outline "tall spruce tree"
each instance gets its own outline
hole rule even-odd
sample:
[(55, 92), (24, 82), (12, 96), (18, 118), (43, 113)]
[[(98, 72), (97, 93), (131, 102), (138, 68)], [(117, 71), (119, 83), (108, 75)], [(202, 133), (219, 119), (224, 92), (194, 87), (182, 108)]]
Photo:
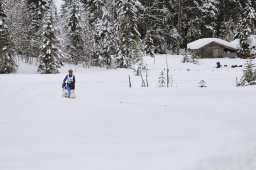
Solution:
[(116, 61), (120, 52), (120, 28), (118, 14), (117, 16), (119, 9), (120, 9), (118, 5), (122, 4), (117, 2), (120, 0), (111, 0), (106, 3), (107, 13), (104, 18), (106, 18), (102, 20), (105, 21), (104, 28), (104, 32), (105, 32), (107, 36), (104, 36), (105, 42), (106, 40), (105, 45), (104, 50), (105, 48), (104, 62), (107, 66), (107, 68), (115, 67)]
[(17, 68), (14, 57), (12, 48), (11, 47), (11, 43), (7, 25), (6, 25), (5, 21), (7, 16), (6, 15), (4, 11), (4, 7), (3, 0), (0, 0), (0, 74), (15, 72)]
[(23, 21), (22, 26), (24, 29), (24, 40), (23, 38), (24, 43), (23, 48), (21, 51), (27, 57), (36, 57), (36, 59), (39, 55), (39, 47), (41, 46), (41, 42), (42, 36), (41, 38), (42, 32), (43, 20), (45, 12), (51, 7), (51, 0), (25, 0), (26, 5), (24, 10)]
[(119, 20), (120, 24), (120, 41), (121, 47), (120, 45), (121, 54), (118, 60), (118, 66), (127, 68), (132, 66), (135, 63), (141, 60), (142, 56), (141, 38), (141, 34), (139, 33), (137, 24), (138, 20), (138, 12), (141, 7), (142, 9), (142, 7), (141, 3), (136, 0), (129, 0), (125, 1), (122, 1), (121, 6), (121, 7), (118, 14), (120, 18)]
[(154, 52), (154, 48), (155, 48), (153, 40), (151, 36), (152, 35), (147, 34), (145, 40), (145, 49), (144, 49), (146, 53), (147, 54), (148, 54), (152, 57), (156, 56), (155, 55)]
[(241, 21), (240, 34), (239, 32), (240, 42), (240, 48), (239, 53), (240, 57), (245, 58), (249, 58), (252, 56), (252, 52), (250, 39), (250, 35), (254, 34), (255, 32), (255, 27), (254, 23), (256, 19), (256, 13), (254, 8), (252, 7), (251, 0), (247, 0), (247, 3), (244, 9), (243, 10)]
[(122, 4), (120, 0), (89, 0), (85, 2), (87, 8), (89, 16), (88, 15), (90, 28), (93, 36), (93, 43), (92, 60), (93, 65), (101, 66), (105, 66), (108, 68), (112, 67), (118, 55), (120, 50), (119, 44), (119, 31), (120, 26), (119, 22), (118, 13), (121, 4)]
[[(149, 51), (153, 51), (156, 53), (165, 53), (166, 51), (169, 35), (170, 37), (170, 26), (169, 22), (171, 14), (170, 13), (164, 1), (152, 0), (148, 1), (142, 1), (143, 4), (145, 8), (141, 17), (140, 16), (139, 29), (141, 26), (140, 33), (142, 34), (142, 38), (145, 38), (145, 44), (149, 44), (151, 40), (153, 40), (153, 44), (154, 48)], [(147, 46), (147, 48), (149, 47), (151, 46)]]
[(238, 27), (238, 22), (243, 9), (241, 4), (240, 1), (241, 0), (219, 0), (218, 2), (217, 9), (218, 9), (216, 25), (215, 32), (216, 30), (216, 37), (218, 37), (229, 40), (233, 40), (235, 38), (238, 31), (237, 29)]
[(23, 23), (24, 22), (23, 17), (25, 14), (24, 9), (25, 11), (25, 1), (13, 0), (4, 0), (4, 2), (6, 5), (6, 16), (7, 14), (6, 22), (7, 26), (8, 24), (8, 29), (10, 36), (11, 41), (13, 45), (13, 47), (12, 47), (15, 51), (16, 53), (21, 54), (22, 50), (23, 51), (24, 42), (25, 36), (24, 38), (26, 28), (22, 27)]
[(58, 48), (58, 44), (59, 42), (55, 34), (56, 34), (55, 31), (53, 24), (53, 17), (51, 13), (49, 11), (45, 16), (43, 28), (44, 30), (42, 35), (43, 41), (42, 40), (43, 45), (40, 47), (39, 64), (38, 68), (38, 72), (43, 73), (49, 74), (54, 73), (58, 73), (58, 69), (62, 64), (61, 60), (62, 56)]
[(88, 3), (89, 22), (93, 33), (94, 41), (94, 49), (93, 56), (94, 64), (97, 65), (101, 65), (105, 63), (102, 61), (107, 61), (110, 57), (108, 45), (108, 42), (112, 40), (109, 39), (110, 30), (107, 28), (110, 26), (109, 21), (109, 11), (107, 11), (106, 4), (106, 0), (89, 0)]
[(217, 15), (219, 11), (217, 7), (217, 6), (219, 2), (215, 0), (204, 0), (202, 4), (201, 15), (201, 27), (202, 33), (201, 37), (215, 37), (216, 33), (216, 30), (215, 30), (217, 23)]
[(85, 14), (85, 9), (83, 5), (80, 1), (81, 0), (68, 0), (64, 2), (66, 7), (65, 9), (67, 13), (63, 15), (66, 22), (65, 29), (66, 36), (65, 47), (65, 51), (68, 56), (69, 61), (74, 62), (72, 63), (77, 64), (84, 59), (84, 44), (83, 33), (81, 16), (84, 12)]
[(101, 41), (103, 46), (102, 54), (102, 63), (108, 67), (106, 68), (119, 67), (120, 67), (121, 45), (121, 37), (120, 39), (121, 33), (121, 24), (120, 11), (122, 4), (122, 0), (110, 0), (106, 2), (104, 6), (105, 6), (106, 10), (104, 13), (103, 17), (102, 32)]
[(172, 12), (173, 26), (177, 31), (179, 39), (178, 38), (177, 48), (177, 52), (179, 55), (179, 49), (181, 48), (185, 48), (188, 42), (190, 42), (202, 37), (202, 33), (200, 28), (201, 24), (201, 21), (199, 16), (201, 15), (202, 5), (202, 0), (171, 0), (169, 1), (170, 5), (170, 9)]
[(100, 47), (102, 48), (101, 53), (102, 61), (103, 65), (106, 65), (109, 69), (112, 64), (112, 55), (114, 55), (116, 51), (115, 50), (115, 39), (113, 36), (113, 35), (115, 31), (114, 24), (113, 20), (111, 20), (111, 14), (109, 10), (110, 9), (106, 9), (102, 19), (102, 29), (99, 33), (98, 35), (100, 35)]

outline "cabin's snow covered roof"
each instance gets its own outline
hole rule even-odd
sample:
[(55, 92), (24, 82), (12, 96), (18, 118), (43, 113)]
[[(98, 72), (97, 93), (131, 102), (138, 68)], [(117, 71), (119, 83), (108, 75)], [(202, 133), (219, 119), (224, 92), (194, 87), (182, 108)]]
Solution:
[(238, 49), (237, 44), (235, 42), (231, 43), (233, 42), (228, 42), (224, 40), (216, 38), (202, 38), (204, 39), (200, 39), (195, 41), (188, 44), (187, 47), (189, 49), (199, 49), (213, 42), (217, 43), (218, 44), (222, 45), (228, 48), (234, 49)]
[[(249, 40), (249, 42), (251, 47), (256, 46), (256, 35), (250, 35)], [(240, 39), (236, 39), (230, 42), (230, 43), (234, 45), (234, 47), (235, 45), (238, 50), (240, 47)]]
[(240, 39), (236, 39), (230, 42), (234, 47), (235, 45), (236, 49), (239, 49), (240, 47)]

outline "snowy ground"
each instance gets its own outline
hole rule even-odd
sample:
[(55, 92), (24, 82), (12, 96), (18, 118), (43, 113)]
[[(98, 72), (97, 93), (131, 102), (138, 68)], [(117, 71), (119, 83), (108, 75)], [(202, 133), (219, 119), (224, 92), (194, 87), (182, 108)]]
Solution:
[[(256, 170), (256, 164), (256, 86), (240, 88), (234, 86), (236, 78), (242, 75), (242, 68), (229, 68), (233, 64), (244, 64), (245, 60), (237, 59), (207, 59), (201, 60), (199, 65), (181, 64), (181, 58), (177, 56), (169, 56), (168, 61), (174, 82), (171, 88), (158, 88), (158, 81), (159, 73), (165, 68), (165, 54), (156, 57), (156, 64), (153, 64), (153, 58), (146, 58), (149, 68), (149, 88), (140, 88), (140, 78), (133, 75), (132, 70), (118, 69), (109, 70), (96, 68), (86, 69), (79, 67), (67, 66), (61, 69), (61, 74), (53, 75), (37, 75), (35, 67), (20, 63), (19, 74), (5, 75), (0, 75), (1, 102), (0, 123), (0, 170), (83, 170), (87, 169), (94, 170)], [(74, 68), (77, 81), (77, 100), (61, 98), (61, 84), (66, 72), (70, 68)], [(226, 68), (215, 69), (217, 60), (229, 66)], [(208, 87), (204, 89), (197, 87), (200, 80), (205, 80)], [(132, 88), (128, 89), (128, 74), (132, 80)]]

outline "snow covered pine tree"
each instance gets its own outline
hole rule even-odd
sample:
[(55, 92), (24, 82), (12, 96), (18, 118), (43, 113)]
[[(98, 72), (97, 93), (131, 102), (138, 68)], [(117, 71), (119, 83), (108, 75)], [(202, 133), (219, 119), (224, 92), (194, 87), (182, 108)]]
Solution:
[(141, 45), (141, 35), (138, 30), (138, 26), (137, 23), (138, 19), (139, 9), (143, 7), (139, 1), (135, 0), (128, 0), (126, 1), (122, 1), (120, 6), (121, 6), (119, 13), (120, 21), (121, 25), (120, 26), (120, 34), (121, 54), (119, 60), (118, 58), (119, 63), (119, 67), (124, 68), (129, 68), (134, 64), (142, 60), (142, 49), (140, 45)]
[(2, 0), (0, 0), (0, 74), (15, 72), (17, 68), (17, 66), (14, 59), (13, 53), (10, 46), (10, 39), (9, 35), (8, 28), (5, 22), (5, 18), (7, 17), (4, 11), (4, 5)]
[(42, 45), (40, 50), (39, 61), (38, 72), (43, 73), (49, 74), (54, 73), (58, 73), (58, 69), (62, 64), (61, 59), (61, 55), (57, 47), (57, 43), (59, 42), (56, 37), (55, 34), (53, 26), (53, 18), (50, 12), (48, 12), (45, 16), (45, 25), (43, 26), (44, 30), (43, 35), (43, 45)]
[(25, 15), (24, 16), (24, 21), (23, 25), (26, 30), (23, 32), (25, 33), (24, 38), (25, 46), (26, 46), (23, 50), (22, 48), (22, 53), (26, 53), (25, 54), (27, 58), (32, 57), (36, 57), (36, 59), (39, 55), (42, 37), (44, 17), (45, 13), (49, 10), (50, 6), (50, 4), (52, 0), (27, 0), (25, 1), (26, 5), (26, 11), (23, 11), (27, 14)]
[(69, 61), (75, 64), (76, 65), (83, 60), (84, 54), (85, 54), (84, 49), (84, 45), (83, 32), (82, 25), (83, 25), (81, 16), (85, 13), (85, 9), (83, 5), (80, 1), (81, 0), (74, 0), (70, 1), (66, 0), (65, 2), (64, 0), (64, 6), (63, 12), (67, 11), (65, 15), (64, 13), (63, 16), (66, 22), (65, 23), (65, 27), (64, 29), (66, 38), (65, 47), (65, 51), (68, 57)]
[(254, 70), (255, 66), (252, 59), (247, 59), (247, 60), (244, 67), (245, 67), (243, 71), (243, 75), (239, 83), (238, 82), (238, 86), (256, 85), (256, 72), (255, 68)]
[(254, 23), (256, 18), (256, 13), (254, 8), (253, 8), (250, 0), (248, 0), (247, 4), (246, 2), (246, 7), (243, 9), (241, 25), (240, 40), (240, 45), (239, 54), (241, 58), (248, 58), (252, 57), (252, 49), (250, 44), (250, 40), (249, 37), (255, 33), (254, 27), (255, 27)]

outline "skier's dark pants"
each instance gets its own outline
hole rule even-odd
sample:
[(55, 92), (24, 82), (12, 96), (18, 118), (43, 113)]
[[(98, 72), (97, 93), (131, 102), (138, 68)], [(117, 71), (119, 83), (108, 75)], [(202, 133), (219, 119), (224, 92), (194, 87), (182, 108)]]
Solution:
[(66, 88), (64, 87), (69, 86), (71, 90), (74, 90), (75, 88), (75, 84), (73, 83), (63, 83), (62, 86), (62, 88)]
[(73, 83), (67, 83), (67, 87), (68, 85), (71, 89), (72, 90), (76, 89), (75, 88), (75, 84)]

